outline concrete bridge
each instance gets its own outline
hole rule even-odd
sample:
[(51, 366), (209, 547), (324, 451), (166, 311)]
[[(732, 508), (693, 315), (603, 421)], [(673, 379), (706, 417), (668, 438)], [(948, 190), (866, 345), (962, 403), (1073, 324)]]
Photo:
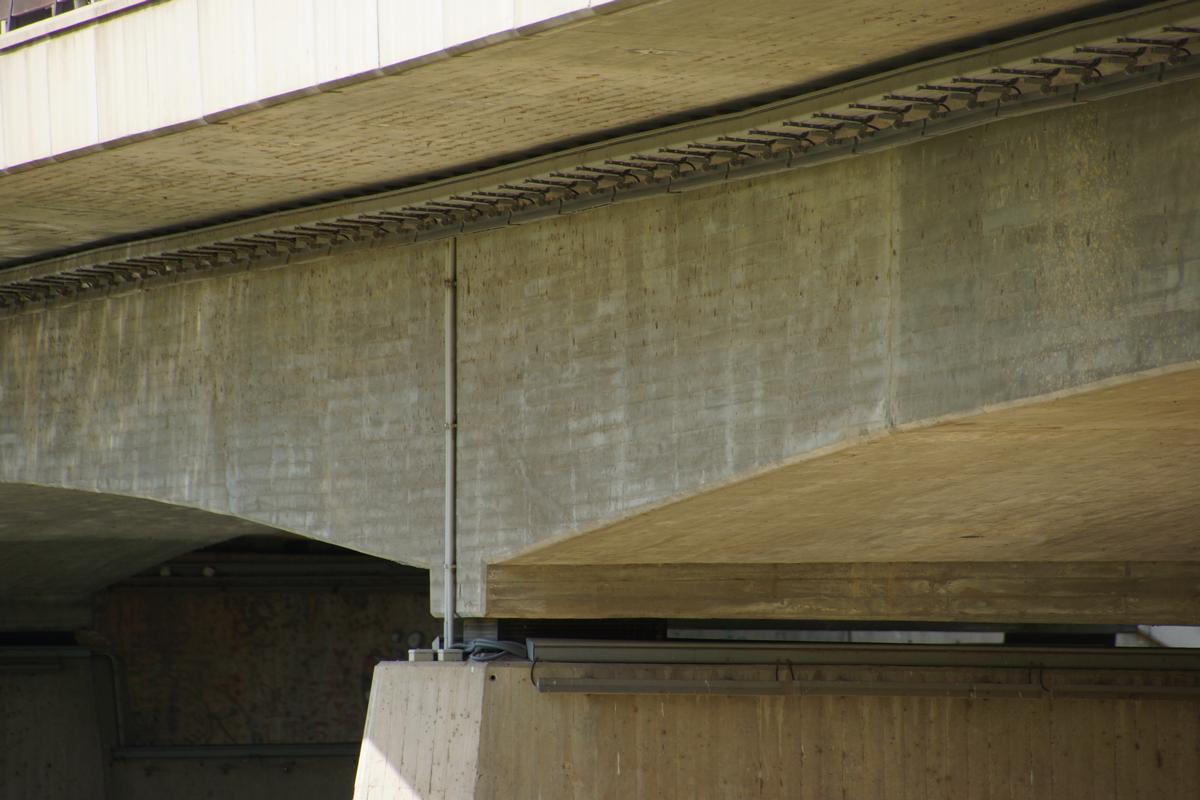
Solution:
[[(1200, 138), (1199, 4), (930, 3), (887, 11), (868, 1), (802, 14), (782, 1), (740, 10), (722, 2), (374, 3), (303, 3), (110, 0), (0, 36), (0, 509), (0, 630), (99, 630), (96, 601), (111, 586), (232, 538), (292, 534), (430, 571), (429, 611), (442, 615), (448, 455), (453, 459), (455, 613), (483, 631), (501, 620), (617, 620), (1098, 626), (1193, 625), (1200, 614)], [(392, 796), (461, 796), (422, 788), (406, 795), (363, 763), (359, 787), (391, 785)], [(1175, 699), (1171, 708), (1195, 725), (1196, 701)], [(455, 399), (447, 451), (447, 374)]]

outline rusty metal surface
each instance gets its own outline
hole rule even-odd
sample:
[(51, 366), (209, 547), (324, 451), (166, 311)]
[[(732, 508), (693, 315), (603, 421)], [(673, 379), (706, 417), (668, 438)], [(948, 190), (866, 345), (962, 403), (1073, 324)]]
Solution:
[(97, 604), (96, 633), (123, 665), (127, 746), (286, 743), (323, 743), (356, 741), (361, 737), (372, 670), (378, 660), (402, 658), (406, 650), (405, 636), (417, 630), (428, 638), (438, 625), (428, 614), (425, 592), (336, 587), (307, 589), (281, 588), (117, 588), (105, 594)]

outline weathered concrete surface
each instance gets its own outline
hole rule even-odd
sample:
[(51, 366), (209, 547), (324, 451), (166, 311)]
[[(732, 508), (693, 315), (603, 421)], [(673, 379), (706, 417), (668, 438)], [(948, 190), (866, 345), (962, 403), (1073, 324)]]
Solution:
[(177, 800), (210, 800), (217, 797), (287, 798), (291, 800), (347, 800), (355, 776), (356, 760), (353, 756), (332, 756), (312, 758), (276, 757), (232, 758), (215, 756), (208, 758), (181, 757), (175, 758), (149, 758), (127, 757), (114, 761), (112, 768), (113, 796), (126, 800), (158, 800), (167, 797)]
[(861, 619), (1115, 623), (1156, 622), (1190, 624), (1200, 616), (1200, 395), (1200, 367), (1044, 402), (965, 418), (841, 449), (658, 508), (488, 568), (487, 615), (499, 617), (641, 617)]
[(0, 607), (21, 597), (47, 596), (63, 598), (87, 595), (127, 575), (184, 552), (237, 536), (271, 533), (273, 529), (244, 520), (137, 498), (41, 486), (0, 483)]
[[(268, 744), (284, 745), (353, 743), (361, 739), (373, 666), (381, 660), (407, 656), (406, 636), (419, 631), (425, 644), (431, 641), (439, 626), (429, 615), (425, 588), (388, 586), (364, 580), (326, 578), (323, 582), (266, 575), (259, 578), (204, 586), (205, 581), (177, 578), (148, 586), (135, 580), (122, 583), (96, 597), (96, 617), (86, 640), (89, 646), (115, 655), (121, 670), (125, 746), (189, 747)], [(219, 576), (226, 572), (226, 563), (214, 556), (212, 562)], [(352, 775), (340, 788), (349, 790)]]
[[(666, 498), (863, 434), (1200, 357), (1200, 227), (1190, 183), (1200, 175), (1195, 139), (1179, 128), (1164, 134), (1153, 119), (1198, 119), (1200, 86), (1116, 99), (1092, 109), (1020, 120), (908, 149), (747, 186), (646, 203), (493, 237), (496, 243), (467, 239), (460, 248), (468, 289), (463, 312), (462, 539), (467, 566), (527, 547), (568, 529), (584, 529)], [(479, 601), (467, 586), (468, 607)]]
[[(1013, 697), (966, 697), (961, 684), (1000, 685), (1029, 682), (1029, 670), (942, 668), (913, 669), (866, 667), (738, 667), (537, 665), (537, 677), (598, 678), (637, 680), (783, 681), (848, 682), (844, 692), (735, 696), (715, 694), (538, 694), (526, 663), (460, 666), (383, 663), (377, 669), (355, 796), (356, 800), (394, 799), (659, 797), (664, 798), (950, 798), (1004, 796), (1053, 800), (1128, 797), (1192, 798), (1198, 791), (1200, 704), (1193, 696), (1155, 699), (1056, 697), (1050, 693)], [(1079, 683), (1162, 686), (1165, 679), (1194, 687), (1194, 676), (1165, 677), (1133, 670), (1045, 671), (1039, 676), (1047, 688)], [(921, 682), (926, 692), (903, 686), (872, 695), (858, 690), (854, 683)], [(941, 686), (959, 683), (958, 696), (939, 696)]]
[[(15, 800), (138, 800), (142, 798), (351, 798), (373, 667), (382, 659), (403, 658), (412, 632), (428, 642), (439, 626), (428, 614), (427, 589), (411, 572), (373, 559), (297, 541), (276, 544), (258, 539), (168, 560), (166, 576), (155, 569), (103, 591), (94, 599), (95, 619), (75, 632), (80, 648), (0, 646), (0, 799)], [(0, 615), (0, 632), (12, 630)], [(204, 575), (202, 566), (215, 568), (216, 575)]]
[(354, 800), (431, 800), (435, 798), (473, 798), (477, 775), (486, 667), (472, 663), (448, 669), (439, 664), (408, 664), (401, 662), (383, 662), (376, 666), (372, 682), (367, 721), (355, 782)]
[(95, 597), (95, 621), (79, 638), (91, 649), (113, 656), (119, 672), (123, 748), (112, 761), (112, 799), (137, 800), (144, 798), (351, 798), (373, 667), (382, 659), (404, 658), (413, 633), (427, 644), (440, 626), (428, 613), (427, 583), (386, 562), (298, 541), (260, 539), (197, 552), (169, 561), (167, 577), (152, 570), (111, 587)]
[(39, 483), (166, 499), (181, 505), (223, 511), (276, 528), (339, 541), (353, 547), (409, 563), (429, 564), (441, 524), (441, 443), (440, 246), (373, 253), (350, 265), (332, 262), (245, 274), (66, 307), (55, 313), (8, 320), (4, 325), (0, 469), (6, 479), (24, 475)]
[[(836, 165), (588, 212), (566, 219), (460, 239), (460, 544), (464, 614), (483, 612), (482, 565), (861, 434), (1200, 358), (1200, 140), (1191, 134), (1200, 115), (1200, 85), (1182, 84), (1043, 116), (1028, 117)], [(146, 496), (230, 514), (415, 564), (436, 564), (441, 532), (441, 263), (446, 245), (433, 243), (114, 295), (0, 318), (0, 479)]]
[(1052, 400), (1004, 409), (895, 434), (808, 459), (623, 520), (605, 528), (550, 545), (507, 562), (511, 564), (748, 563), (892, 562), (899, 561), (1200, 561), (1200, 387), (1200, 366)]
[(108, 797), (106, 747), (111, 744), (111, 707), (105, 720), (100, 699), (112, 693), (86, 651), (78, 650), (49, 652), (44, 650), (0, 648), (0, 749), (0, 796), (8, 800), (43, 798), (50, 800), (104, 800)]
[(1069, 0), (911, 0), (902, 8), (872, 0), (799, 8), (788, 0), (760, 0), (751, 5), (718, 0), (589, 2), (585, 0), (429, 0), (411, 4), (386, 0), (169, 0), (9, 49), (0, 40), (0, 165), (15, 171), (0, 178), (0, 263), (170, 226), (185, 225), (369, 187), (414, 181), (680, 117), (847, 76), (998, 38), (999, 29), (1036, 30), (1122, 4)]

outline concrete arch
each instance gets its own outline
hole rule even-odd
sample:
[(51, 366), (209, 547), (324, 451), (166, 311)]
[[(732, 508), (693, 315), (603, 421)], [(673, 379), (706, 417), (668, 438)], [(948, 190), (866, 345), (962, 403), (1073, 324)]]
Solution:
[[(181, 284), (166, 291), (131, 293), (6, 320), (0, 357), (0, 480), (135, 497), (234, 517), (415, 566), (428, 567), (439, 546), (441, 523), (441, 325), (440, 246), (407, 250), (405, 271), (397, 271), (395, 250), (373, 251), (351, 268), (329, 259), (300, 269), (278, 269)], [(348, 328), (349, 318), (374, 321), (358, 331)]]
[(278, 529), (235, 517), (142, 498), (23, 483), (0, 483), (0, 576), (0, 598), (29, 597), (72, 597), (89, 594), (119, 579), (190, 550), (239, 536), (276, 533)]
[(90, 618), (90, 596), (110, 585), (176, 557), (232, 539), (288, 534), (318, 541), (318, 537), (234, 515), (149, 498), (30, 483), (0, 482), (0, 630), (77, 625)]

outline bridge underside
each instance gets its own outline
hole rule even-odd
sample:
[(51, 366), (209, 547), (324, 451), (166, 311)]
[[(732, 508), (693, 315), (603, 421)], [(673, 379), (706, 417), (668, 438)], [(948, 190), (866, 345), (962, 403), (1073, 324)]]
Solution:
[[(598, 3), (599, 15), (567, 23), (550, 19), (517, 32), (489, 28), (506, 3), (477, 4), (478, 20), (450, 11), (443, 31), (438, 9), (397, 9), (377, 18), (358, 2), (337, 21), (313, 22), (308, 4), (290, 4), (283, 19), (238, 19), (239, 35), (230, 35), (226, 16), (200, 12), (203, 36), (197, 35), (195, 4), (175, 2), (152, 7), (63, 37), (69, 58), (42, 41), (10, 53), (0, 74), (0, 95), (13, 105), (28, 100), (26, 112), (0, 119), (0, 263), (17, 263), (54, 253), (301, 204), (415, 184), (578, 144), (751, 105), (1101, 13), (1127, 4), (1071, 0), (1006, 0), (987, 4), (922, 0), (887, 9), (870, 0), (802, 10), (782, 0), (735, 6), (720, 1)], [(341, 33), (316, 38), (354, 73), (334, 79), (315, 68), (306, 47), (267, 48), (260, 43), (309, 36), (323, 24)], [(172, 53), (190, 54), (196, 65), (176, 70), (156, 35), (172, 30)], [(62, 62), (94, 81), (53, 79)], [(119, 64), (156, 63), (155, 70), (126, 73)], [(40, 95), (38, 84), (54, 85), (56, 91)]]
[(117, 581), (186, 552), (235, 537), (276, 534), (276, 529), (233, 517), (140, 498), (27, 484), (0, 483), (0, 618), (0, 626), (16, 627), (73, 625), (88, 618), (90, 595)]
[[(570, 13), (542, 25), (505, 24), (385, 58), (386, 34), (413, 30), (384, 13), (468, 17), (465, 3), (251, 3), (293, 12), (235, 32), (218, 10), (237, 0), (131, 2), (126, 14), (18, 47), (0, 44), (0, 636), (0, 784), (43, 798), (345, 795), (359, 753), (358, 797), (891, 796), (900, 784), (923, 796), (1196, 796), (1200, 653), (1115, 652), (1154, 641), (1131, 626), (1200, 622), (1200, 316), (1200, 0), (849, 2), (817, 9), (777, 0), (475, 1), (469, 7)], [(339, 73), (283, 86), (268, 79), (307, 58), (301, 42), (334, 5), (345, 18), (338, 41), (376, 40)], [(673, 637), (796, 637), (820, 633), (940, 636), (938, 648), (816, 650), (665, 641)], [(481, 654), (480, 630), (513, 641), (551, 635), (642, 638), (623, 647), (529, 643), (506, 663), (376, 665), (394, 659)], [(113, 57), (157, 66), (116, 102), (97, 86), (50, 80), (53, 67), (86, 76)], [(1100, 638), (1111, 653), (947, 649), (958, 632), (1015, 645), (1020, 637)], [(202, 40), (216, 16), (231, 35), (212, 61), (189, 56), (179, 28)], [(208, 90), (232, 75), (256, 76), (214, 105)], [(142, 35), (179, 58), (139, 58)], [(25, 89), (56, 87), (41, 109)], [(435, 645), (433, 612), (452, 619)]]
[(1064, 397), (962, 418), (839, 449), (668, 505), (492, 566), (487, 573), (487, 614), (497, 617), (626, 617), (1058, 622), (1063, 623), (1195, 623), (1200, 608), (1200, 370), (1187, 369)]

